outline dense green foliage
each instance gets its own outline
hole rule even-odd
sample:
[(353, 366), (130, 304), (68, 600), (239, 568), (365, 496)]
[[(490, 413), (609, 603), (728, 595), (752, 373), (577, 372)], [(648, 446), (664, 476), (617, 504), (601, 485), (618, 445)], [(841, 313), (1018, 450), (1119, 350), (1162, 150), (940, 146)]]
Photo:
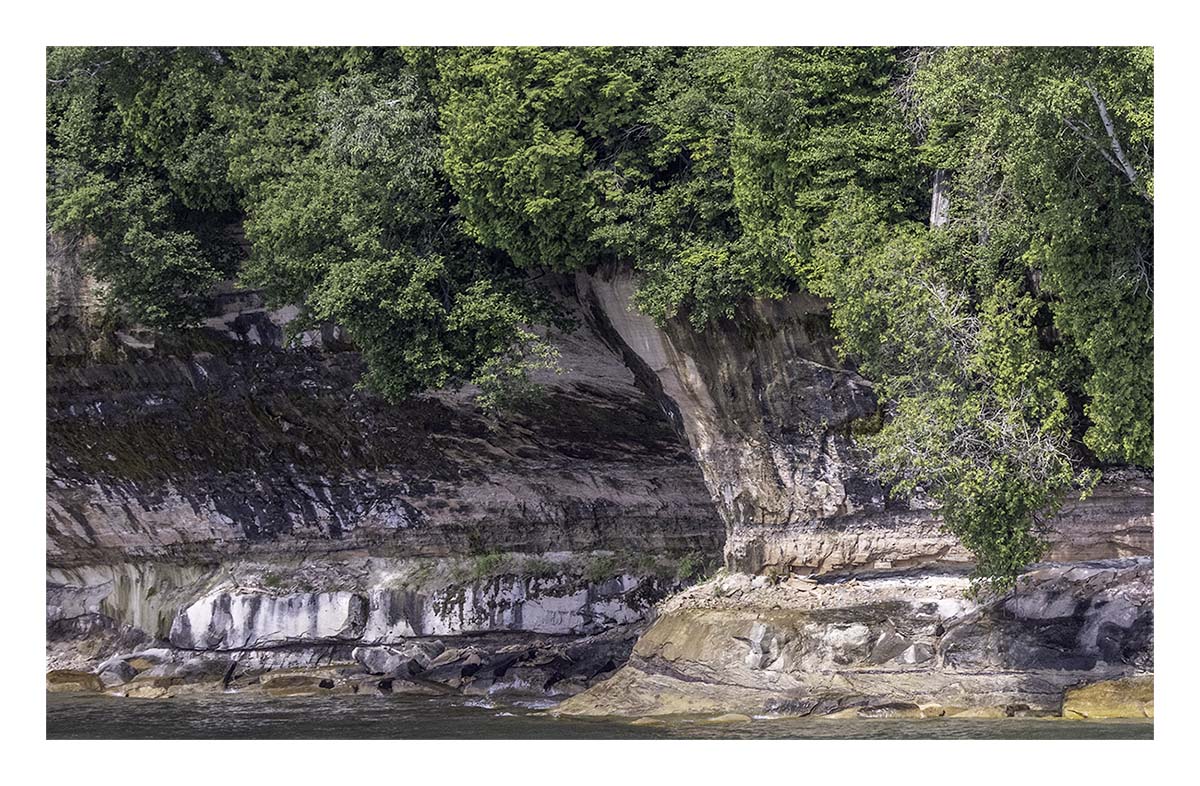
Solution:
[(157, 50), (119, 50), (96, 52), (84, 49), (55, 48), (48, 53), (48, 193), (50, 220), (57, 229), (86, 231), (93, 243), (91, 258), (96, 274), (112, 286), (114, 296), (134, 317), (154, 325), (181, 325), (195, 320), (201, 312), (200, 298), (215, 281), (236, 271), (237, 258), (226, 232), (231, 204), (220, 158), (223, 148), (204, 109), (208, 103), (199, 95), (212, 87), (204, 55), (189, 49), (170, 59)]
[[(428, 91), (428, 52), (397, 50), (266, 49), (212, 50), (54, 50), (50, 56), (51, 90), (51, 218), (56, 227), (80, 230), (99, 240), (89, 257), (97, 273), (113, 284), (115, 299), (135, 318), (159, 327), (194, 323), (204, 292), (217, 278), (235, 273), (229, 253), (202, 234), (204, 220), (228, 239), (241, 224), (250, 252), (239, 272), (246, 283), (262, 287), (274, 302), (303, 304), (304, 324), (328, 320), (346, 327), (368, 361), (366, 383), (395, 400), (428, 388), (473, 382), (483, 387), (485, 404), (520, 390), (525, 369), (553, 364), (552, 352), (529, 327), (555, 319), (548, 302), (505, 257), (470, 240), (452, 211), (454, 200), (444, 177), (436, 110)], [(94, 126), (78, 132), (54, 113), (70, 120), (90, 113)], [(97, 119), (111, 125), (107, 134), (94, 128)]]
[(914, 222), (900, 227), (880, 220), (859, 194), (849, 194), (823, 229), (814, 288), (832, 299), (834, 325), (847, 349), (860, 358), (860, 371), (875, 381), (877, 395), (891, 406), (880, 431), (865, 437), (883, 477), (901, 494), (924, 489), (942, 503), (947, 525), (978, 558), (978, 576), (1003, 582), (1039, 556), (1043, 546), (1036, 526), (1055, 508), (1060, 492), (1076, 478), (1069, 448), (1069, 411), (1056, 351), (1041, 347), (1036, 322), (1040, 305), (1012, 280), (993, 278), (976, 298), (957, 283), (960, 257), (945, 245), (948, 237)]
[[(1067, 392), (1086, 397), (1084, 442), (1100, 459), (1152, 465), (1153, 109), (1153, 66), (1151, 50), (1144, 48), (1056, 49), (964, 49), (940, 52), (917, 77), (918, 109), (930, 129), (926, 156), (931, 165), (954, 172), (950, 229), (959, 263), (980, 285), (996, 278), (1016, 279), (1033, 274), (1026, 291), (1046, 304), (1047, 344), (1064, 345), (1078, 366), (1060, 384), (1080, 386)], [(981, 93), (998, 99), (980, 102)]]
[(942, 502), (948, 527), (979, 557), (978, 575), (1001, 587), (1043, 551), (1040, 527), (1072, 484), (1086, 493), (1094, 477), (1080, 457), (1152, 466), (1152, 62), (1148, 50), (965, 49), (914, 53), (907, 85), (911, 122), (924, 137), (920, 152), (929, 169), (946, 173), (949, 204), (945, 224), (933, 230), (915, 222), (892, 222), (870, 209), (868, 195), (849, 192), (823, 231), (812, 288), (831, 298), (833, 318), (845, 351), (858, 358), (892, 415), (870, 442), (883, 475), (904, 492), (923, 486)]
[(700, 329), (712, 318), (730, 315), (736, 302), (745, 295), (776, 296), (804, 285), (811, 256), (811, 236), (842, 189), (851, 183), (865, 187), (897, 217), (913, 209), (918, 191), (917, 156), (889, 86), (896, 55), (887, 49), (511, 49), (457, 51), (439, 59), (441, 103), (448, 172), (470, 232), (483, 243), (505, 250), (519, 266), (575, 271), (604, 259), (633, 260), (644, 276), (638, 304), (660, 322), (681, 313)]
[[(1107, 461), (1152, 466), (1153, 63), (1147, 48), (590, 48), (380, 49), (234, 48), (227, 49), (55, 48), (48, 53), (48, 200), (52, 227), (88, 238), (89, 262), (127, 318), (164, 328), (195, 324), (215, 281), (235, 276), (264, 290), (274, 303), (300, 303), (305, 325), (329, 320), (345, 327), (368, 361), (367, 385), (396, 400), (428, 388), (477, 383), (489, 405), (524, 389), (528, 369), (553, 365), (553, 354), (534, 328), (559, 319), (536, 279), (544, 273), (589, 270), (603, 263), (632, 265), (641, 281), (635, 303), (657, 321), (686, 320), (696, 329), (732, 315), (739, 300), (806, 289), (828, 297), (842, 349), (876, 385), (886, 415), (870, 442), (879, 472), (901, 492), (927, 491), (943, 504), (948, 526), (979, 556), (979, 576), (1001, 586), (1042, 551), (1040, 526), (1070, 488), (1087, 491), (1091, 467)], [(947, 201), (930, 227), (930, 186), (936, 171)]]

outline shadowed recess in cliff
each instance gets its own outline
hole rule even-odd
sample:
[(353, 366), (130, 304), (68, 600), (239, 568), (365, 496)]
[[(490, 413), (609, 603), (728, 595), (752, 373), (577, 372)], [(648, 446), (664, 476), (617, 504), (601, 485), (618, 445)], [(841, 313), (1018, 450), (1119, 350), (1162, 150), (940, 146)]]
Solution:
[[(942, 529), (936, 503), (920, 492), (907, 499), (890, 494), (870, 470), (868, 453), (854, 441), (858, 431), (871, 428), (877, 417), (873, 386), (837, 357), (825, 302), (802, 292), (777, 300), (743, 301), (732, 318), (715, 320), (701, 333), (677, 318), (659, 326), (633, 306), (637, 277), (626, 267), (612, 265), (576, 277), (577, 292), (598, 332), (622, 351), (644, 388), (668, 412), (674, 413), (690, 444), (726, 528), (725, 560), (728, 568), (741, 571), (823, 574), (832, 572), (910, 570), (921, 566), (961, 569), (973, 560), (957, 539)], [(1114, 558), (1150, 554), (1152, 539), (1153, 480), (1146, 471), (1113, 467), (1089, 500), (1068, 502), (1048, 527), (1049, 560)]]
[[(561, 353), (563, 374), (543, 373), (543, 395), (499, 415), (482, 411), (469, 391), (435, 393), (393, 405), (357, 387), (364, 365), (342, 342), (302, 337), (311, 346), (281, 347), (283, 328), (295, 310), (268, 311), (255, 292), (228, 292), (204, 327), (186, 334), (114, 334), (111, 351), (98, 357), (63, 354), (48, 367), (48, 561), (57, 566), (162, 558), (222, 560), (243, 550), (313, 553), (357, 547), (403, 556), (469, 555), (494, 551), (651, 551), (667, 555), (718, 554), (723, 531), (691, 454), (656, 403), (640, 390), (623, 362), (588, 329), (550, 335)], [(50, 323), (72, 331), (87, 323), (78, 296), (62, 296), (50, 306)], [(67, 247), (49, 258), (64, 293), (80, 275)], [(263, 325), (249, 335), (247, 321)]]

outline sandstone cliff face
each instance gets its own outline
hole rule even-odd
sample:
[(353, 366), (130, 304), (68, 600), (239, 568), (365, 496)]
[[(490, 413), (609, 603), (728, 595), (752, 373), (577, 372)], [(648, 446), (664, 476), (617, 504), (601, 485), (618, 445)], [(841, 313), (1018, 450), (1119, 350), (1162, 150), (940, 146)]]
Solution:
[[(393, 406), (354, 388), (362, 368), (357, 354), (234, 341), (214, 332), (201, 346), (148, 345), (147, 339), (126, 348), (127, 357), (117, 362), (82, 365), (52, 364), (48, 371), (48, 559), (57, 565), (130, 558), (225, 558), (235, 552), (312, 552), (364, 547), (405, 556), (447, 556), (498, 550), (529, 552), (604, 549), (710, 553), (719, 546), (720, 528), (694, 463), (654, 402), (640, 392), (619, 360), (593, 339), (579, 335), (558, 337), (567, 373), (549, 380), (546, 398), (524, 411), (501, 418), (487, 416), (464, 395), (439, 394)], [(273, 323), (266, 311), (239, 311), (238, 318), (257, 314), (259, 336)]]
[(561, 353), (563, 373), (545, 375), (546, 396), (516, 412), (494, 415), (479, 410), (469, 392), (441, 392), (394, 406), (356, 387), (363, 364), (336, 329), (328, 327), (285, 341), (295, 309), (267, 310), (256, 293), (225, 289), (204, 327), (180, 337), (130, 329), (107, 334), (99, 331), (95, 288), (82, 274), (72, 246), (52, 238), (48, 249), (47, 490), (48, 621), (53, 639), (130, 633), (192, 651), (345, 643), (381, 644), (415, 636), (516, 632), (582, 636), (643, 620), (653, 603), (679, 586), (680, 567), (718, 561), (724, 531), (685, 442), (615, 353), (588, 329), (550, 336)]
[(673, 598), (659, 620), (638, 641), (629, 664), (612, 678), (558, 708), (565, 714), (636, 715), (738, 712), (749, 714), (823, 715), (850, 709), (859, 716), (900, 710), (937, 715), (984, 709), (1061, 714), (1064, 691), (1072, 686), (1152, 670), (1152, 565), (1146, 557), (1041, 568), (1025, 576), (1014, 595), (980, 605), (964, 596), (966, 581), (961, 577), (882, 578), (823, 585), (795, 580), (778, 585), (756, 585), (742, 574), (715, 580)]
[[(596, 328), (624, 350), (628, 361), (667, 404), (687, 436), (714, 501), (726, 525), (725, 562), (730, 570), (755, 573), (770, 569), (801, 574), (819, 574), (967, 566), (971, 557), (954, 538), (941, 530), (935, 507), (928, 499), (893, 499), (868, 471), (866, 454), (853, 443), (854, 423), (875, 413), (876, 403), (870, 383), (839, 361), (822, 301), (804, 294), (743, 304), (732, 319), (722, 320), (699, 333), (673, 322), (661, 329), (631, 306), (635, 283), (629, 272), (611, 268), (591, 276), (577, 275), (577, 290)], [(1068, 503), (1052, 526), (1050, 560), (1097, 559), (1149, 555), (1152, 547), (1152, 479), (1129, 470), (1110, 474), (1090, 500)]]
[[(582, 330), (554, 336), (566, 373), (545, 376), (546, 396), (534, 406), (499, 417), (481, 412), (466, 394), (436, 393), (395, 407), (355, 388), (362, 362), (332, 326), (284, 341), (294, 309), (266, 310), (255, 293), (226, 290), (204, 329), (182, 339), (129, 330), (98, 341), (92, 292), (64, 245), (52, 245), (48, 386), (47, 549), (50, 665), (91, 669), (127, 695), (174, 695), (198, 680), (239, 689), (268, 690), (266, 672), (303, 667), (309, 676), (280, 674), (279, 691), (391, 691), (413, 673), (466, 693), (511, 690), (576, 695), (561, 711), (581, 714), (918, 712), (952, 709), (1054, 712), (1071, 686), (1153, 672), (1152, 478), (1134, 471), (1110, 472), (1091, 499), (1067, 505), (1054, 523), (1048, 559), (1008, 596), (980, 605), (965, 595), (970, 556), (941, 527), (929, 499), (894, 499), (872, 476), (853, 436), (856, 423), (876, 410), (870, 383), (839, 363), (821, 302), (805, 295), (743, 305), (736, 316), (699, 333), (679, 324), (660, 329), (630, 306), (634, 281), (614, 268), (574, 280)], [(693, 567), (724, 554), (725, 573), (679, 595)]]
[(726, 528), (726, 574), (672, 599), (636, 646), (629, 664), (610, 679), (562, 705), (564, 713), (642, 715), (685, 713), (902, 714), (1029, 711), (1058, 714), (1065, 690), (1074, 685), (1153, 672), (1152, 478), (1133, 470), (1110, 471), (1090, 499), (1068, 503), (1051, 525), (1046, 564), (1025, 577), (1012, 593), (980, 607), (966, 595), (970, 554), (941, 528), (935, 504), (924, 498), (895, 499), (870, 475), (866, 456), (852, 440), (856, 422), (875, 413), (871, 384), (839, 362), (821, 301), (799, 293), (778, 301), (743, 303), (735, 316), (698, 333), (679, 323), (660, 328), (631, 306), (635, 283), (628, 272), (612, 268), (576, 278), (577, 291), (598, 331), (620, 348), (645, 388), (658, 396), (686, 434)]

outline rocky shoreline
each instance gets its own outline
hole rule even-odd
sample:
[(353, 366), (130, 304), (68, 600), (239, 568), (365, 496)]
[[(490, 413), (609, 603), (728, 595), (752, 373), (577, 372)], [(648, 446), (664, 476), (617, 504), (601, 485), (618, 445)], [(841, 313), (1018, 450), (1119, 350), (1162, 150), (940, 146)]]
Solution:
[(564, 697), (586, 689), (623, 665), (657, 603), (686, 585), (675, 562), (642, 562), (639, 573), (622, 572), (619, 555), (601, 552), (581, 561), (577, 555), (494, 555), (478, 560), (396, 560), (362, 553), (321, 565), (241, 562), (208, 567), (144, 564), (50, 570), (47, 613), (49, 685), (78, 686), (138, 697), (164, 697), (210, 691), (266, 690), (268, 694), (332, 690), (337, 693), (449, 690), (472, 694), (499, 692)]
[(636, 644), (628, 664), (613, 677), (583, 695), (567, 700), (556, 711), (564, 714), (645, 716), (733, 712), (753, 716), (765, 714), (925, 717), (967, 713), (993, 717), (1027, 714), (1062, 715), (1072, 689), (1090, 683), (1153, 677), (1151, 561), (1134, 559), (1042, 567), (1024, 576), (1016, 592), (981, 605), (966, 597), (967, 578), (944, 575), (819, 582), (797, 577), (778, 582), (742, 574), (720, 577), (666, 601), (656, 622)]
[(167, 699), (185, 696), (232, 693), (278, 697), (456, 693), (469, 696), (503, 696), (508, 698), (561, 699), (580, 692), (608, 676), (625, 660), (643, 627), (631, 624), (586, 637), (505, 635), (413, 639), (393, 646), (313, 645), (230, 652), (194, 652), (162, 647), (140, 650), (108, 658), (90, 670), (53, 670), (47, 673), (47, 689), (52, 692), (88, 692), (135, 699)]
[(1004, 597), (980, 603), (967, 596), (970, 555), (940, 528), (936, 507), (921, 495), (897, 500), (871, 476), (853, 430), (876, 410), (870, 383), (839, 363), (821, 302), (806, 296), (749, 304), (701, 335), (681, 325), (658, 326), (629, 306), (634, 284), (627, 271), (607, 269), (561, 282), (562, 296), (581, 324), (575, 333), (554, 334), (565, 372), (546, 376), (542, 403), (501, 417), (481, 412), (466, 393), (440, 392), (393, 407), (355, 388), (362, 361), (332, 325), (287, 342), (284, 330), (295, 311), (266, 309), (256, 292), (223, 291), (204, 329), (185, 338), (137, 332), (100, 336), (88, 318), (88, 284), (70, 247), (51, 243), (48, 313), (47, 690), (152, 699), (231, 693), (274, 697), (444, 693), (553, 704), (552, 714), (644, 721), (679, 715), (728, 720), (759, 717), (1153, 717), (1153, 477), (1115, 466), (1087, 500), (1069, 500), (1046, 530), (1047, 558)]
[(111, 656), (85, 670), (51, 670), (47, 677), (47, 690), (97, 692), (120, 697), (158, 699), (227, 692), (275, 697), (453, 693), (506, 700), (536, 699), (554, 703), (553, 714), (651, 720), (676, 716), (734, 719), (764, 717), (895, 718), (1153, 718), (1152, 561), (1144, 557), (1041, 567), (1027, 574), (1012, 594), (982, 604), (968, 598), (966, 577), (946, 574), (822, 580), (725, 574), (669, 597), (645, 614), (649, 619), (584, 636), (517, 631), (441, 637), (394, 637), (390, 644), (326, 641), (201, 650), (158, 645)]

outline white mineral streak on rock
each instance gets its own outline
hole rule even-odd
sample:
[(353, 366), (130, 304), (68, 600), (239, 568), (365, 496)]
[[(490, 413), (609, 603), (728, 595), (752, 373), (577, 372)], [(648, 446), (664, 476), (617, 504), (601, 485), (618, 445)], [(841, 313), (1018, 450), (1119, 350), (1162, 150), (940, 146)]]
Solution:
[(249, 562), (203, 567), (149, 562), (47, 569), (47, 622), (71, 621), (91, 615), (112, 620), (188, 650), (240, 649), (284, 644), (357, 641), (366, 644), (391, 644), (413, 637), (515, 631), (549, 634), (591, 635), (617, 625), (640, 621), (670, 587), (657, 578), (628, 574), (593, 583), (572, 572), (567, 553), (549, 554), (543, 564), (562, 564), (562, 573), (537, 577), (515, 573), (465, 581), (452, 578), (453, 569), (430, 570), (428, 561), (374, 558), (363, 552), (343, 552), (337, 562), (310, 561), (301, 563)]
[(68, 569), (51, 569), (47, 571), (47, 622), (67, 620), (89, 614), (99, 614), (109, 617), (120, 624), (143, 630), (154, 636), (166, 637), (178, 608), (193, 599), (202, 589), (212, 570), (202, 566), (148, 563), (125, 563), (113, 566), (85, 566)]
[(641, 578), (625, 574), (612, 580), (585, 586), (564, 577), (536, 578), (505, 576), (432, 592), (427, 594), (403, 589), (375, 589), (370, 593), (369, 612), (362, 638), (363, 643), (392, 643), (414, 636), (440, 636), (502, 630), (525, 631), (546, 634), (581, 634), (597, 632), (617, 624), (631, 623), (643, 618), (649, 606), (646, 601), (628, 596), (641, 586)]
[(179, 612), (171, 629), (170, 640), (174, 646), (187, 649), (236, 649), (269, 646), (297, 642), (352, 640), (361, 635), (365, 619), (365, 599), (353, 592), (304, 593), (276, 596), (260, 593), (220, 590), (206, 595)]

